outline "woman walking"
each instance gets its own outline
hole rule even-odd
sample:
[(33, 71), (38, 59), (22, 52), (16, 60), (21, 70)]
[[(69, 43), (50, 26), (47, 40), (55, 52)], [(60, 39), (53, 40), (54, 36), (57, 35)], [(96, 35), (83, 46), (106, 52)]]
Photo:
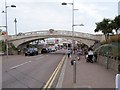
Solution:
[(69, 48), (67, 51), (68, 58), (70, 58), (71, 52), (71, 50)]
[(77, 50), (77, 56), (78, 62), (80, 60), (81, 50), (79, 47)]
[(93, 62), (93, 52), (92, 48), (89, 48), (88, 53), (88, 62), (94, 63)]

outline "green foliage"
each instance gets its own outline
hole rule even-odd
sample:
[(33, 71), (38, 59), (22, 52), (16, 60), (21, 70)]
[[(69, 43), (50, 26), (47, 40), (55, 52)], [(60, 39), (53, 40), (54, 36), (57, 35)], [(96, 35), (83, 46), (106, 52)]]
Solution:
[(113, 29), (117, 30), (116, 31), (116, 34), (120, 27), (120, 14), (118, 17), (117, 15), (113, 21)]
[(97, 32), (102, 31), (102, 33), (105, 35), (106, 43), (108, 39), (110, 33), (114, 33), (112, 31), (111, 24), (109, 22), (112, 20), (108, 19), (102, 19), (104, 20), (95, 24), (97, 25), (95, 30), (93, 31)]
[(6, 48), (5, 42), (2, 40), (0, 40), (0, 51), (1, 51), (5, 52)]
[(105, 40), (101, 42), (102, 45), (105, 44), (113, 42), (120, 42), (120, 35), (115, 35), (113, 36), (109, 36), (109, 38), (107, 42)]
[(96, 23), (97, 26), (95, 30), (93, 31), (97, 32), (102, 31), (104, 35), (111, 33), (112, 33), (112, 29), (110, 27), (110, 22), (109, 24), (110, 20), (111, 19), (103, 19), (103, 21)]
[[(6, 45), (4, 41), (2, 40), (0, 40), (0, 51), (6, 52)], [(12, 44), (14, 43), (9, 43), (9, 49), (8, 47), (9, 51), (13, 50), (17, 50), (17, 48)]]
[(107, 51), (109, 56), (120, 57), (120, 47), (110, 44), (105, 44), (101, 46), (94, 51), (98, 53), (101, 55), (107, 55)]
[[(102, 32), (105, 36), (106, 42), (105, 41), (101, 43), (103, 44), (111, 42), (110, 40), (112, 40), (112, 42), (118, 40), (115, 38), (113, 38), (109, 40), (109, 36), (111, 32), (113, 35), (113, 30), (115, 30), (117, 35), (118, 35), (118, 31), (120, 28), (120, 15), (118, 16), (116, 16), (113, 20), (107, 19), (104, 18), (101, 22), (96, 23), (96, 29), (93, 31), (97, 32), (102, 31)], [(119, 38), (118, 41), (120, 40)]]
[(9, 43), (9, 49), (17, 50), (17, 49), (14, 45), (13, 43)]

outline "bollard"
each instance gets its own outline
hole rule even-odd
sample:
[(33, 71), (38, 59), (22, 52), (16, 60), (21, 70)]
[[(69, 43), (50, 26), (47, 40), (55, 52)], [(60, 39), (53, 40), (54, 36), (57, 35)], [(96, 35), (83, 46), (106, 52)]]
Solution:
[(74, 60), (73, 63), (73, 83), (76, 83), (76, 60)]
[(120, 90), (120, 63), (118, 66), (118, 74), (116, 76), (116, 90)]
[(71, 60), (71, 64), (73, 67), (74, 64), (74, 62), (73, 64), (74, 60)]
[(108, 57), (109, 53), (107, 51), (106, 55), (107, 53), (106, 62), (106, 68), (109, 69), (108, 64)]
[(73, 83), (76, 83), (76, 60), (71, 60), (71, 64), (73, 67)]
[(120, 63), (118, 66), (118, 74), (120, 74)]

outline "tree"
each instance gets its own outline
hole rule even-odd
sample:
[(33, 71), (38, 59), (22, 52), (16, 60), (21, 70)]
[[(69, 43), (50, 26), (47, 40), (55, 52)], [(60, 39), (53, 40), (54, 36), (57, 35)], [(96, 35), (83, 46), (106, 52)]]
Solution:
[(4, 41), (2, 40), (0, 40), (0, 51), (1, 51), (5, 52), (6, 50), (6, 45)]
[(97, 25), (95, 30), (93, 31), (97, 32), (102, 31), (102, 33), (105, 35), (106, 43), (108, 39), (110, 33), (114, 33), (112, 31), (113, 29), (111, 27), (111, 22), (110, 24), (111, 20), (109, 19), (105, 19), (104, 17), (103, 21), (96, 23), (96, 25)]
[(114, 20), (111, 21), (111, 28), (114, 29), (115, 29), (117, 35), (118, 33), (119, 28), (120, 30), (120, 15), (118, 16), (116, 16)]

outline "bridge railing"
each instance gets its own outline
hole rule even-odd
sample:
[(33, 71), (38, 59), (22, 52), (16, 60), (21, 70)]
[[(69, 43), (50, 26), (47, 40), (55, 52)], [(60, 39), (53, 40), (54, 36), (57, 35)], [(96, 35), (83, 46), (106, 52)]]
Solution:
[[(11, 40), (16, 39), (18, 39), (32, 36), (39, 36), (37, 35), (41, 36), (50, 35), (48, 36), (53, 35), (66, 36), (72, 36), (72, 31), (67, 31), (55, 30), (57, 31), (53, 31), (52, 33), (49, 31), (36, 31), (32, 32), (22, 33), (17, 36), (14, 35), (10, 36)], [(81, 37), (79, 38), (84, 38), (96, 40), (100, 40), (96, 35), (85, 33), (78, 32), (74, 32), (74, 37), (79, 37), (77, 38)], [(101, 36), (100, 35), (100, 37), (101, 37)]]

